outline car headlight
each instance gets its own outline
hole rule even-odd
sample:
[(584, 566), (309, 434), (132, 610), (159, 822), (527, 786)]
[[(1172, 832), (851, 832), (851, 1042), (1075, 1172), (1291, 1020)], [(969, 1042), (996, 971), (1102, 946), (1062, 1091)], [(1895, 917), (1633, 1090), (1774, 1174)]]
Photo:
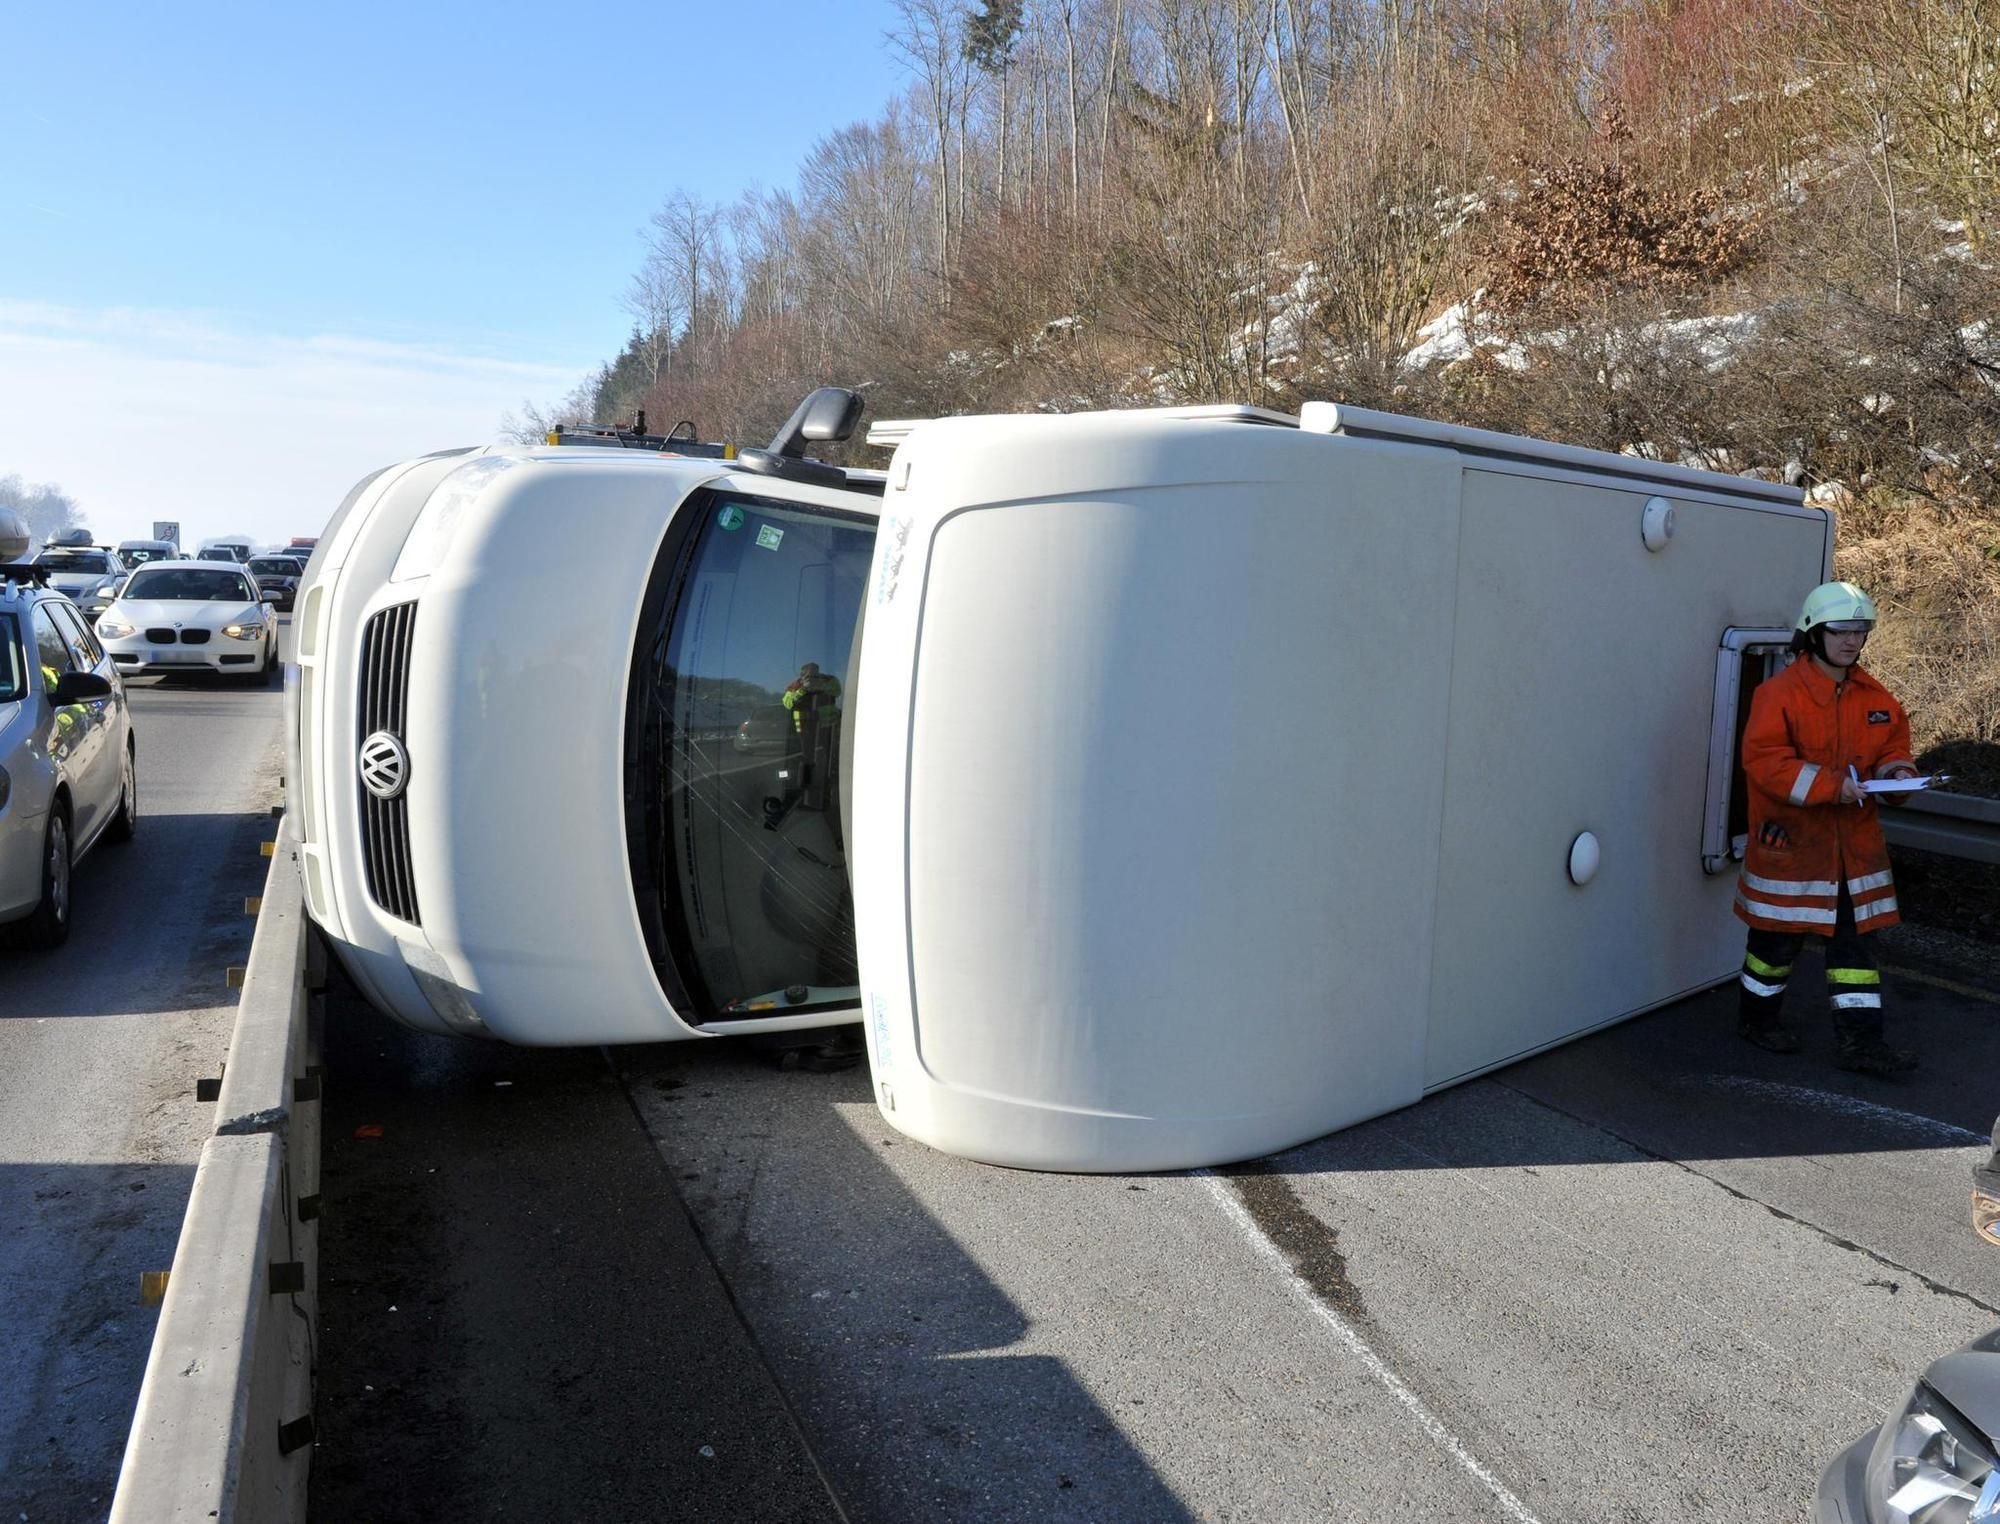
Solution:
[(1975, 1521), (2000, 1520), (2000, 1468), (1989, 1442), (1926, 1382), (1918, 1381), (1898, 1413), (1883, 1425), (1866, 1467), (1866, 1495), (1871, 1520), (1878, 1524), (1971, 1524)]
[(99, 635), (111, 639), (123, 639), (135, 633), (135, 627), (130, 624), (110, 619), (101, 619), (96, 626)]
[(224, 627), (223, 633), (228, 637), (235, 639), (257, 639), (263, 634), (265, 627), (261, 621), (231, 624)]

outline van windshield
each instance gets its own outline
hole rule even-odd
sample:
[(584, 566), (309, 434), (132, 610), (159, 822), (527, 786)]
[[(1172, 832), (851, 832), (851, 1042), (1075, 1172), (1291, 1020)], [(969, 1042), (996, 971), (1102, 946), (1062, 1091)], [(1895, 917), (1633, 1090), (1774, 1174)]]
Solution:
[(696, 1023), (760, 1018), (855, 1003), (858, 977), (838, 774), (850, 654), (875, 537), (873, 518), (704, 491), (688, 500), (655, 568), (641, 621), (627, 715), (625, 766), (628, 842), (634, 887), (656, 970), (670, 1002)]

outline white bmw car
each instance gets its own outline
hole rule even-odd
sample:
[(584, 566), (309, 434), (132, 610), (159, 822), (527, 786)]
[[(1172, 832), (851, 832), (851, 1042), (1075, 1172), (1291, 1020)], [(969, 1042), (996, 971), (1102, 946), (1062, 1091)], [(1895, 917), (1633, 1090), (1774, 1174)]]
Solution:
[[(297, 675), (288, 674), (290, 814), (299, 827), (306, 904), (346, 967), (378, 1007), (417, 1028), (544, 1045), (638, 1042), (834, 1025), (858, 1021), (858, 978), (840, 799), (845, 696), (883, 486), (878, 473), (847, 473), (779, 451), (688, 456), (683, 442), (642, 448), (571, 444), (449, 452), (393, 466), (360, 483), (328, 524), (296, 593)], [(800, 441), (852, 427), (859, 400), (839, 393), (839, 417), (800, 424)], [(748, 720), (759, 744), (739, 747)]]
[(279, 673), (277, 615), (243, 567), (217, 561), (153, 561), (132, 574), (118, 598), (97, 621), (97, 632), (118, 670), (128, 676), (209, 672), (264, 682)]

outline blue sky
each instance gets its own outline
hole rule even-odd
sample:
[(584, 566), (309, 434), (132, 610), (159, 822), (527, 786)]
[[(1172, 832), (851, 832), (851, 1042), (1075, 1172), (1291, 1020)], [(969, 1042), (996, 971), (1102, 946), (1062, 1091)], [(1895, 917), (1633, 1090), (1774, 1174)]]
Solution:
[(500, 1), (386, 5), (363, 0), (330, 7), (120, 3), (12, 8), (0, 67), (0, 470), (70, 491), (99, 535), (125, 537), (164, 516), (194, 535), (240, 531), (273, 541), (314, 530), (357, 477), (400, 456), (496, 436), (503, 412), (554, 400), (620, 346), (631, 322), (617, 303), (642, 254), (640, 229), (672, 189), (727, 203), (751, 186), (788, 187), (814, 140), (849, 121), (874, 118), (907, 81), (883, 36), (896, 22), (888, 0), (813, 7), (788, 0), (570, 8)]

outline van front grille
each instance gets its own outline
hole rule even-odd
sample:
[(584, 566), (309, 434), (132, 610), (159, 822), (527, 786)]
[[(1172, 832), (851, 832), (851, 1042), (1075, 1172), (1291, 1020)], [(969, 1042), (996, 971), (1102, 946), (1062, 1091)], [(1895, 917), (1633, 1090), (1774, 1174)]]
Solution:
[[(384, 732), (405, 745), (409, 666), (417, 604), (410, 602), (380, 611), (367, 622), (361, 642), (357, 748), (371, 736)], [(412, 924), (421, 924), (410, 851), (406, 791), (385, 799), (363, 784), (357, 763), (356, 783), (361, 805), (361, 829), (365, 876), (370, 896), (383, 910)]]

